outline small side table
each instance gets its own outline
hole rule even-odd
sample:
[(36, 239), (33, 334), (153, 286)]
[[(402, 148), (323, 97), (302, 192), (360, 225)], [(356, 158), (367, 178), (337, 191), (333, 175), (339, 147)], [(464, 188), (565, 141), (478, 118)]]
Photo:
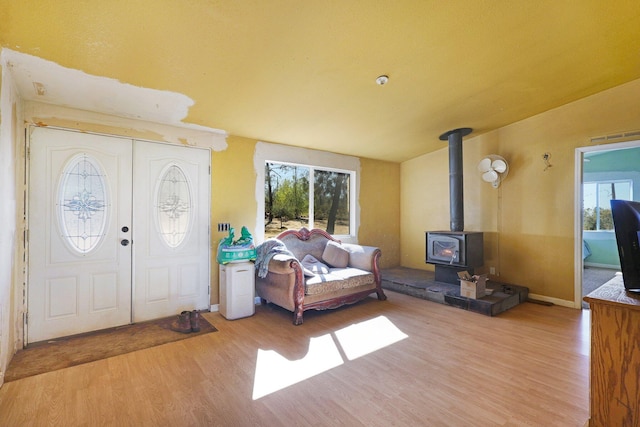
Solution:
[(220, 312), (226, 319), (230, 320), (252, 316), (255, 312), (255, 281), (254, 264), (251, 262), (239, 262), (235, 263), (221, 264), (219, 268), (220, 302)]

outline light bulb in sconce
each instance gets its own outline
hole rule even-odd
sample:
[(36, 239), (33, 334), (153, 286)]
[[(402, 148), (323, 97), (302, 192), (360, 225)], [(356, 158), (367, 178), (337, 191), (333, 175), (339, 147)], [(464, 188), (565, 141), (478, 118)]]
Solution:
[(551, 155), (549, 152), (545, 152), (542, 157), (545, 164), (545, 166), (544, 171), (553, 166), (550, 163), (550, 159)]

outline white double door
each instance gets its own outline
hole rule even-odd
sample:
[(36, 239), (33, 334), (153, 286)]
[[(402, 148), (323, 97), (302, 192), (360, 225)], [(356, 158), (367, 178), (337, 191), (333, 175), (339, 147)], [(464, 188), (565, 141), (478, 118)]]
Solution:
[(35, 342), (177, 314), (183, 310), (204, 309), (209, 307), (210, 241), (209, 237), (210, 189), (210, 155), (208, 150), (40, 127), (30, 129), (28, 230), (28, 287), (27, 342)]

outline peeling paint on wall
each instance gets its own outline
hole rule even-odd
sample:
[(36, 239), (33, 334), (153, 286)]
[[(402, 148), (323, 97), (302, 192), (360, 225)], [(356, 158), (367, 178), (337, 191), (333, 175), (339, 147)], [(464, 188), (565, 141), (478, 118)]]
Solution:
[(82, 131), (153, 141), (165, 142), (211, 149), (215, 151), (224, 151), (227, 147), (227, 134), (215, 132), (184, 126), (180, 127), (125, 118), (46, 104), (26, 100), (23, 105), (25, 123), (40, 126), (47, 126), (74, 129)]
[[(13, 51), (5, 48), (0, 55), (0, 62), (11, 75), (18, 94), (21, 100), (45, 105), (49, 108), (34, 108), (30, 116), (25, 115), (25, 120), (51, 126), (62, 126), (78, 119), (78, 110), (84, 112), (82, 120), (95, 125), (119, 127), (129, 126), (137, 131), (148, 132), (161, 136), (160, 140), (179, 144), (199, 146), (217, 151), (226, 149), (226, 131), (182, 122), (194, 102), (191, 98), (179, 93), (139, 87), (109, 78), (91, 75), (79, 70), (71, 69), (38, 57)], [(180, 128), (180, 136), (174, 131), (167, 131), (167, 126), (174, 126)], [(60, 106), (77, 111), (71, 113)], [(55, 116), (50, 112), (55, 109)]]
[(13, 140), (19, 137), (16, 128), (19, 122), (18, 113), (16, 106), (18, 99), (14, 83), (4, 64), (0, 63), (1, 68), (0, 73), (1, 82), (0, 91), (0, 200), (0, 221), (3, 225), (0, 229), (0, 387), (4, 381), (4, 373), (13, 355), (21, 342), (21, 338), (15, 325), (19, 325), (23, 310), (18, 303), (21, 299), (22, 293), (17, 289), (12, 292), (14, 284), (22, 283), (24, 277), (22, 271), (16, 268), (16, 259), (21, 259), (23, 243), (21, 233), (17, 232), (19, 214), (17, 210), (20, 204), (17, 198), (22, 195), (16, 192), (17, 178), (22, 170), (15, 170), (21, 167), (16, 158), (16, 149)]

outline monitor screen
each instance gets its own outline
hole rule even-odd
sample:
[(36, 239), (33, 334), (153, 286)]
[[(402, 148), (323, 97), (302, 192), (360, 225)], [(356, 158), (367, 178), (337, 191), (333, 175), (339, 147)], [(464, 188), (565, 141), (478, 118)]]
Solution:
[(611, 200), (611, 204), (613, 220), (624, 285), (627, 290), (640, 293), (640, 202), (621, 200)]

